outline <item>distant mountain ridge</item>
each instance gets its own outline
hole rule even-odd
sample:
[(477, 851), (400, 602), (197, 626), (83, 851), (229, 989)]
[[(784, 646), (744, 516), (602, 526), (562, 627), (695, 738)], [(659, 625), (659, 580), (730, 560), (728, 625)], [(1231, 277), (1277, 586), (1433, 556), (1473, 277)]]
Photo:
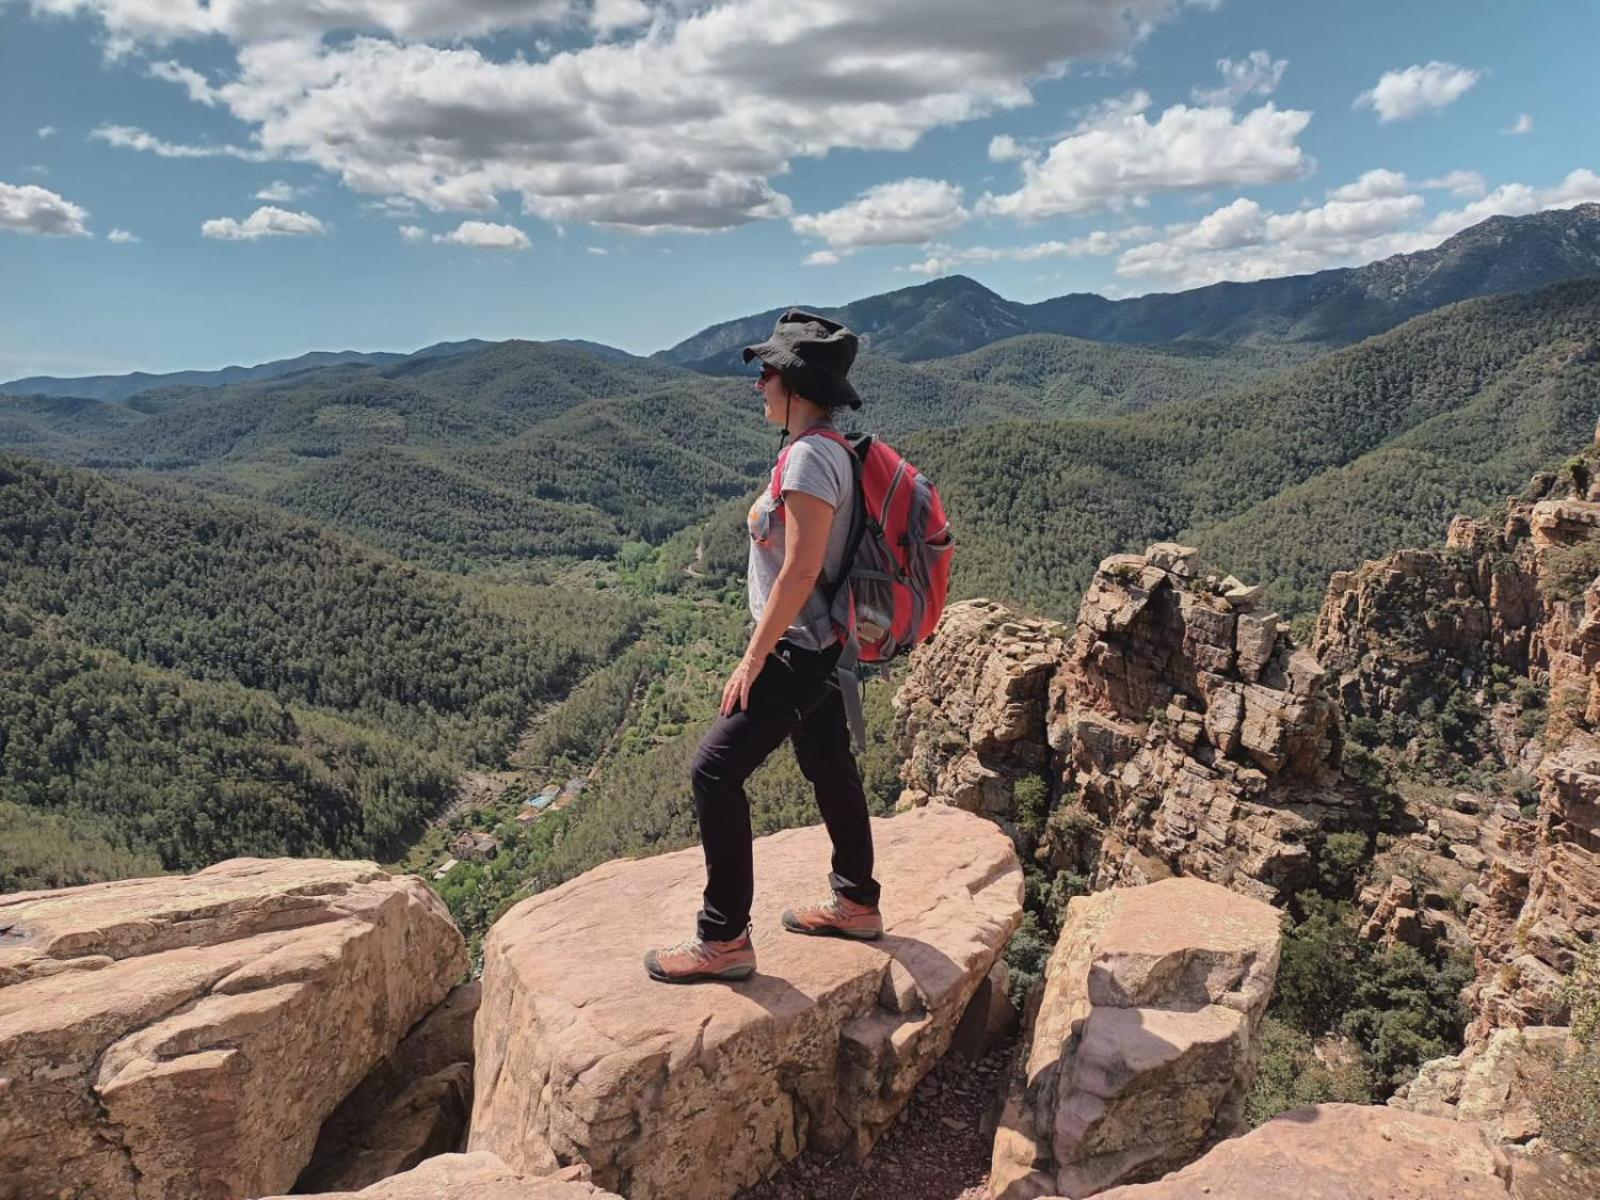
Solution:
[[(231, 366), (212, 371), (182, 371), (166, 373), (133, 372), (128, 374), (75, 377), (38, 376), (21, 378), (0, 384), (0, 395), (61, 397), (120, 402), (149, 390), (183, 388), (218, 388), (237, 384), (272, 380), (328, 367), (359, 366), (385, 367), (408, 362), (420, 362), (483, 350), (500, 343), (479, 339), (437, 343), (410, 353), (388, 352), (314, 351), (290, 359), (276, 360), (251, 366)], [(546, 344), (579, 350), (614, 362), (635, 361), (637, 357), (612, 346), (579, 339), (553, 339)]]
[[(1224, 282), (1182, 292), (1115, 300), (1088, 293), (1066, 295), (1031, 304), (1010, 301), (968, 277), (958, 275), (852, 302), (841, 307), (817, 306), (813, 310), (840, 320), (858, 332), (875, 353), (911, 362), (965, 353), (1003, 339), (1030, 333), (1056, 333), (1100, 342), (1147, 343), (1199, 340), (1228, 344), (1305, 343), (1334, 346), (1351, 344), (1456, 301), (1537, 288), (1569, 278), (1600, 274), (1600, 203), (1518, 217), (1493, 217), (1457, 234), (1434, 249), (1396, 256), (1362, 266), (1244, 283)], [(653, 357), (714, 375), (743, 372), (739, 350), (766, 337), (782, 309), (774, 309), (712, 326)]]

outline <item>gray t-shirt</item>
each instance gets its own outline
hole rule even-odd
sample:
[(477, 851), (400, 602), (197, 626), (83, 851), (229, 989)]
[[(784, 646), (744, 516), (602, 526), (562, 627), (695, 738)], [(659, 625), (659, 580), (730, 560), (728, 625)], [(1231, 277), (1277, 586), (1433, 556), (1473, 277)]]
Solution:
[[(847, 546), (855, 497), (850, 450), (827, 437), (815, 435), (796, 439), (788, 452), (782, 479), (783, 492), (800, 491), (835, 505), (821, 579), (785, 636), (803, 649), (822, 650), (836, 640), (822, 585), (834, 579), (840, 569)], [(784, 560), (787, 520), (774, 520), (770, 481), (747, 514), (747, 526), (751, 541), (747, 573), (749, 605), (753, 620), (759, 621)], [(830, 422), (821, 422), (812, 428), (833, 428)]]

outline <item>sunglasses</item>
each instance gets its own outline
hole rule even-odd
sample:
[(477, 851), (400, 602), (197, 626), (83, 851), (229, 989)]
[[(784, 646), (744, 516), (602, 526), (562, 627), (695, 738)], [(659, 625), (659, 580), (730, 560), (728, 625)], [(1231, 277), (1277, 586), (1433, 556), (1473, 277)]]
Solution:
[(764, 364), (762, 369), (757, 379), (757, 384), (763, 384), (775, 377), (779, 374), (778, 370), (770, 365)]

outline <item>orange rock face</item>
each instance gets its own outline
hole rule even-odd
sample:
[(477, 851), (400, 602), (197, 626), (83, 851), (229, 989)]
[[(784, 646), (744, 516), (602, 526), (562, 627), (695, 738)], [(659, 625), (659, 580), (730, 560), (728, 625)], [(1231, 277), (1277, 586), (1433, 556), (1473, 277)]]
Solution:
[(482, 1004), (476, 1026), (477, 1088), (470, 1143), (524, 1172), (539, 1173), (582, 1162), (598, 1183), (637, 1200), (716, 1200), (762, 1178), (805, 1147), (862, 1155), (890, 1123), (946, 1048), (964, 1011), (1021, 919), (1022, 875), (1010, 842), (991, 821), (938, 805), (872, 824), (887, 934), (874, 944), (797, 936), (780, 928), (781, 909), (826, 891), (830, 844), (822, 827), (791, 830), (755, 841), (757, 975), (744, 983), (673, 986), (651, 981), (640, 964), (644, 949), (687, 935), (705, 883), (700, 849), (607, 865), (520, 904), (495, 924), (486, 941)]
[(72, 1194), (112, 1200), (176, 1197), (239, 1198), (288, 1189), (309, 1158), (322, 1122), (345, 1095), (458, 980), (468, 966), (463, 942), (437, 897), (415, 878), (390, 876), (371, 864), (312, 860), (230, 860), (198, 873), (0, 897), (0, 1196), (13, 1200)]

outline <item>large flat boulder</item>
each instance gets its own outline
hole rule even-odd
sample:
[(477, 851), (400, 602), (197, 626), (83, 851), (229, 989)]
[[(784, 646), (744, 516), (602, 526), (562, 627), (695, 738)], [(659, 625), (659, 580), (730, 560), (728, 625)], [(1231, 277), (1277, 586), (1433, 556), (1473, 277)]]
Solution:
[(513, 908), (486, 939), (482, 1003), (476, 1029), (477, 1087), (469, 1147), (494, 1152), (514, 1169), (536, 1172), (582, 1161), (598, 1183), (637, 1200), (716, 1200), (764, 1177), (806, 1147), (862, 1155), (902, 1108), (914, 1087), (945, 1050), (961, 1016), (1021, 919), (1022, 875), (1009, 839), (989, 821), (943, 805), (872, 823), (887, 935), (877, 944), (802, 937), (781, 930), (781, 908), (824, 892), (831, 845), (820, 826), (757, 839), (754, 931), (759, 973), (746, 983), (670, 986), (648, 980), (640, 961), (646, 947), (687, 935), (705, 882), (699, 849), (637, 861), (615, 861)]
[(287, 1190), (306, 1163), (323, 1122), (342, 1099), (458, 981), (468, 965), (464, 945), (440, 900), (421, 882), (360, 862), (239, 859), (192, 874), (0, 896), (0, 1193), (5, 1200), (74, 1195), (109, 1200), (193, 1197), (221, 1200)]
[(1157, 1182), (1115, 1188), (1100, 1194), (1100, 1200), (1233, 1200), (1247, 1196), (1251, 1200), (1505, 1200), (1512, 1195), (1509, 1185), (1510, 1168), (1504, 1155), (1486, 1142), (1476, 1126), (1379, 1106), (1328, 1104), (1295, 1109), (1269, 1121), (1245, 1136), (1225, 1141), (1195, 1163)]
[[(523, 1175), (512, 1170), (492, 1154), (480, 1152), (468, 1154), (445, 1154), (429, 1158), (408, 1171), (379, 1181), (359, 1191), (321, 1192), (310, 1195), (310, 1200), (617, 1200), (621, 1199), (582, 1180)], [(301, 1192), (293, 1196), (272, 1197), (267, 1200), (307, 1200), (309, 1194)]]
[(1074, 898), (1046, 971), (1044, 988), (1029, 1040), (1019, 1050), (995, 1142), (990, 1188), (996, 1200), (1025, 1200), (1046, 1195), (1085, 1197), (1121, 1183), (1153, 1179), (1192, 1160), (1241, 1127), (1243, 1105), (1259, 1057), (1258, 1025), (1273, 988), (1279, 955), (1280, 913), (1266, 904), (1200, 879), (1177, 878)]

